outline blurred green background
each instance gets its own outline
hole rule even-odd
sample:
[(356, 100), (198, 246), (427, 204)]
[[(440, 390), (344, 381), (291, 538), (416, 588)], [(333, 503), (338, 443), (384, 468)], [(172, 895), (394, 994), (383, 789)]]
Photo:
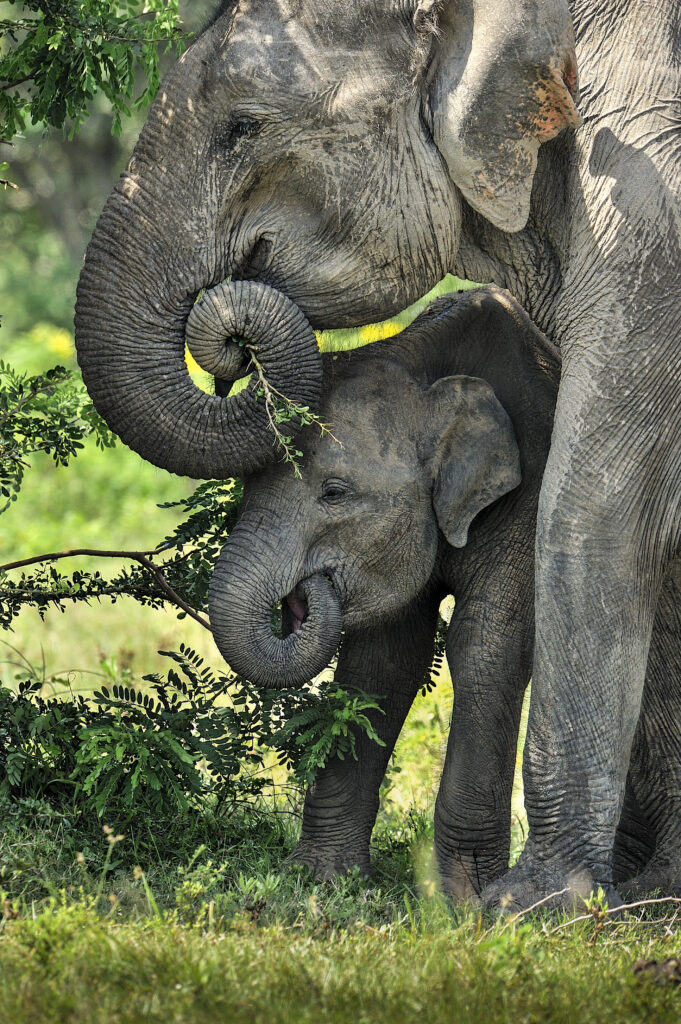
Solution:
[[(131, 153), (143, 119), (138, 115), (124, 121), (120, 138), (111, 136), (111, 114), (105, 101), (97, 102), (81, 132), (68, 142), (62, 133), (28, 129), (9, 155), (12, 178), (21, 187), (0, 194), (0, 314), (0, 357), (22, 371), (36, 373), (58, 363), (77, 370), (73, 344), (73, 313), (76, 285), (83, 254), (101, 208)], [(159, 510), (155, 504), (177, 499), (191, 492), (192, 482), (153, 468), (123, 446), (101, 452), (91, 443), (67, 469), (55, 467), (49, 458), (36, 458), (26, 477), (20, 498), (0, 519), (0, 562), (76, 547), (138, 550), (155, 547), (175, 523), (174, 510)], [(29, 671), (48, 677), (68, 674), (73, 690), (86, 690), (100, 683), (103, 672), (128, 667), (138, 676), (167, 667), (157, 652), (187, 643), (215, 665), (221, 661), (209, 633), (187, 618), (180, 622), (172, 610), (154, 611), (125, 599), (116, 604), (75, 605), (63, 614), (52, 609), (42, 622), (35, 610), (24, 610), (12, 631), (0, 636), (0, 680), (11, 682)], [(436, 691), (417, 699), (399, 745), (386, 813), (400, 812), (410, 806), (431, 807), (451, 712), (451, 685), (446, 671)], [(324, 332), (319, 339), (323, 348), (346, 348), (392, 335), (413, 318), (434, 294), (385, 324), (353, 331)], [(197, 31), (215, 6), (212, 0), (193, 0), (180, 5), (187, 29)], [(62, 572), (81, 566), (111, 574), (111, 561), (61, 562)], [(450, 276), (434, 291), (440, 294), (463, 284)]]

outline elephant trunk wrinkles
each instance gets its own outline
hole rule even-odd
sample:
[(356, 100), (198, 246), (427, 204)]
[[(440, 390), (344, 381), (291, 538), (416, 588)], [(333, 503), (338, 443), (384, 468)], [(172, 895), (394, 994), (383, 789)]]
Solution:
[(156, 245), (145, 233), (148, 221), (120, 188), (109, 200), (88, 249), (79, 284), (75, 318), (77, 355), (83, 376), (98, 412), (129, 447), (156, 465), (175, 473), (201, 478), (220, 478), (252, 472), (273, 458), (274, 448), (267, 407), (256, 375), (248, 388), (231, 398), (205, 394), (192, 383), (185, 361), (185, 339), (200, 366), (220, 379), (233, 379), (245, 370), (244, 348), (234, 343), (234, 336), (244, 340), (247, 352), (256, 358), (273, 391), (300, 405), (315, 407), (321, 388), (321, 359), (313, 332), (301, 311), (284, 295), (258, 281), (236, 281), (212, 287), (195, 306), (194, 297), (211, 272), (205, 265), (179, 268), (163, 243)]
[[(280, 572), (276, 570), (277, 558), (282, 558), (283, 546), (281, 537), (268, 544), (242, 520), (233, 531), (215, 567), (209, 591), (209, 606), (212, 631), (219, 650), (232, 669), (262, 688), (277, 689), (302, 685), (326, 668), (336, 652), (341, 639), (342, 619), (339, 599), (329, 579), (320, 572), (300, 579), (301, 569), (288, 562)], [(272, 630), (272, 612), (279, 602), (286, 603), (288, 594), (295, 610), (292, 614), (295, 625), (290, 634), (279, 639)]]

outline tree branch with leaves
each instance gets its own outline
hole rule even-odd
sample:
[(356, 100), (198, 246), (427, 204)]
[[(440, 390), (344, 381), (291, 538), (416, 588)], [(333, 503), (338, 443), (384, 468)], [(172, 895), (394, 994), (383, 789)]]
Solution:
[[(161, 44), (181, 52), (187, 40), (180, 27), (178, 0), (25, 0), (20, 5), (22, 16), (0, 22), (0, 140), (9, 141), (26, 126), (28, 120), (37, 125), (61, 129), (70, 121), (70, 136), (78, 130), (87, 116), (88, 106), (99, 91), (105, 95), (113, 111), (112, 131), (119, 135), (123, 116), (148, 105), (156, 94), (159, 84), (159, 48)], [(145, 86), (133, 100), (137, 70), (141, 75)]]

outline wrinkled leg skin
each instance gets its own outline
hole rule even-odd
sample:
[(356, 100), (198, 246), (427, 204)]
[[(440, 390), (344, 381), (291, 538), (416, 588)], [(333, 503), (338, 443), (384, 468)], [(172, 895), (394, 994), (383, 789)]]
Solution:
[[(580, 353), (564, 362), (552, 444), (540, 496), (536, 556), (536, 639), (532, 697), (523, 768), (529, 837), (518, 865), (482, 893), (483, 905), (499, 912), (515, 912), (545, 900), (545, 907), (572, 907), (597, 886), (604, 889), (612, 906), (620, 902), (613, 884), (613, 849), (622, 807), (635, 730), (638, 722), (658, 595), (678, 542), (678, 412), (656, 372), (658, 358), (652, 358), (636, 377), (637, 409), (631, 408), (629, 368), (618, 368), (611, 354), (591, 351), (587, 359)], [(654, 403), (660, 430), (651, 431), (649, 407)]]
[(681, 896), (681, 560), (676, 558), (663, 583), (656, 611), (640, 717), (634, 740), (623, 811), (617, 834), (613, 860), (614, 879), (620, 892), (628, 899), (636, 899), (652, 894)]
[(484, 887), (507, 870), (509, 857), (511, 801), (520, 714), (532, 664), (534, 607), (533, 602), (534, 528), (536, 509), (536, 492), (513, 517), (505, 515), (502, 528), (492, 519), (488, 528), (479, 525), (452, 568), (457, 600), (448, 635), (447, 654), (454, 690), (454, 703), (447, 752), (435, 810), (435, 850), (444, 891), (456, 901), (475, 899)]
[(305, 799), (300, 843), (288, 861), (309, 866), (318, 878), (327, 879), (356, 867), (366, 874), (370, 872), (370, 840), (379, 805), (379, 789), (397, 738), (416, 694), (425, 681), (432, 658), (439, 600), (433, 596), (419, 598), (396, 620), (346, 634), (339, 658), (335, 679), (341, 686), (355, 686), (385, 699), (379, 702), (385, 714), (371, 713), (372, 724), (385, 745), (381, 746), (362, 733), (357, 736), (356, 758), (333, 759), (320, 771)]

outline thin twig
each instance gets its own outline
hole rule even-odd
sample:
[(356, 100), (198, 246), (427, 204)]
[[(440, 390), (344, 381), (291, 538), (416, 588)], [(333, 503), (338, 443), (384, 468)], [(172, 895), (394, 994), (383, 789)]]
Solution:
[(0, 90), (5, 91), (18, 86), (34, 78), (34, 74), (30, 74), (20, 79), (7, 83), (0, 86)]
[[(681, 904), (681, 898), (669, 897), (660, 897), (651, 899), (638, 901), (626, 904), (622, 904), (618, 906), (599, 911), (599, 915), (606, 916), (617, 914), (623, 911), (645, 906), (667, 903)], [(577, 916), (572, 919), (557, 926), (547, 934), (551, 935), (581, 921), (589, 920), (593, 920), (593, 913), (588, 913)]]
[[(294, 451), (290, 441), (279, 429), (275, 417), (277, 410), (271, 395), (276, 395), (286, 406), (291, 414), (291, 419), (300, 414), (294, 402), (272, 385), (266, 377), (262, 366), (254, 353), (252, 348), (247, 345), (251, 360), (254, 366), (264, 393), (266, 411), (271, 429), (279, 446), (284, 451), (284, 459), (292, 464), (295, 476), (300, 477), (300, 471), (297, 464)], [(318, 427), (322, 436), (328, 435), (342, 448), (342, 444), (326, 425), (312, 413), (308, 413), (310, 424)]]
[(50, 562), (69, 557), (87, 556), (102, 557), (113, 557), (139, 561), (155, 554), (157, 551), (114, 551), (83, 548), (58, 552), (48, 553), (0, 565), (0, 571), (8, 571), (43, 562)]
[(166, 593), (170, 600), (206, 629), (210, 630), (210, 625), (207, 619), (200, 615), (177, 594), (164, 577), (159, 567), (154, 564), (149, 556), (157, 554), (157, 550), (144, 552), (118, 551), (109, 551), (83, 548), (45, 554), (0, 565), (0, 571), (8, 571), (39, 563), (52, 562), (64, 558), (86, 556), (97, 557), (120, 558), (137, 562), (145, 567), (153, 574), (162, 590)]
[(502, 928), (502, 931), (511, 925), (516, 923), (520, 918), (530, 913), (534, 910), (555, 898), (563, 895), (569, 891), (569, 886), (561, 890), (551, 893), (535, 903), (511, 916)]

